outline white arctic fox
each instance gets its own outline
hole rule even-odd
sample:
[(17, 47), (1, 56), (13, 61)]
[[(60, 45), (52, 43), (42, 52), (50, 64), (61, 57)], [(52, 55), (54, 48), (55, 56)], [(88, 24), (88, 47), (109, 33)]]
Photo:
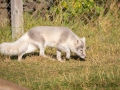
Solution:
[(44, 51), (45, 47), (47, 46), (52, 47), (56, 47), (57, 49), (57, 59), (60, 61), (62, 61), (61, 56), (61, 51), (67, 52), (66, 53), (66, 58), (69, 59), (70, 57), (70, 51), (74, 52), (75, 53), (80, 57), (84, 59), (86, 57), (85, 50), (86, 46), (85, 48), (85, 37), (81, 38), (80, 38), (75, 34), (68, 28), (64, 27), (60, 27), (44, 26), (37, 26), (39, 27), (35, 27), (26, 32), (22, 37), (20, 37), (17, 41), (9, 43), (7, 42), (3, 42), (5, 43), (0, 44), (0, 51), (2, 54), (9, 55), (18, 55), (18, 60), (19, 62), (22, 58), (22, 57), (24, 54), (33, 52), (37, 49), (40, 49), (39, 55), (41, 56), (45, 56)]

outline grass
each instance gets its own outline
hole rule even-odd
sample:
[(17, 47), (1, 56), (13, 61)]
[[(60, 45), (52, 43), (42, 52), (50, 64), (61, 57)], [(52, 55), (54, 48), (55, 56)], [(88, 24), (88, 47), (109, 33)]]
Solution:
[(0, 62), (1, 64), (0, 77), (28, 88), (32, 90), (41, 90), (39, 89), (48, 90), (57, 90), (55, 89), (64, 90), (80, 90), (84, 89), (89, 90), (103, 89), (110, 90), (110, 89), (114, 90), (118, 90), (120, 85), (120, 79), (119, 77), (120, 73), (119, 64), (119, 60), (117, 60), (113, 61), (112, 59), (108, 61), (104, 60), (100, 60), (100, 61), (94, 59), (94, 61), (92, 60), (83, 61), (75, 60), (66, 61), (65, 63), (61, 63), (57, 61), (47, 60), (43, 58), (41, 58), (37, 56), (33, 56), (25, 59), (25, 60), (21, 62), (15, 61), (17, 60), (12, 61), (8, 61), (8, 59)]
[[(42, 57), (39, 57), (38, 54), (32, 55), (34, 54), (29, 54), (24, 58), (22, 62), (18, 62), (16, 58), (12, 58), (12, 60), (11, 60), (6, 56), (0, 55), (0, 78), (2, 78), (30, 89), (31, 90), (119, 90), (120, 86), (120, 56), (119, 58), (120, 50), (120, 22), (119, 20), (120, 18), (118, 14), (116, 14), (116, 9), (112, 8), (108, 13), (107, 15), (103, 16), (102, 15), (93, 23), (88, 23), (87, 25), (83, 24), (79, 21), (76, 21), (76, 23), (72, 22), (72, 20), (68, 23), (67, 24), (63, 22), (62, 24), (58, 21), (56, 24), (56, 20), (51, 22), (51, 21), (43, 19), (34, 20), (33, 18), (28, 15), (24, 15), (25, 22), (24, 26), (25, 30), (26, 31), (32, 27), (40, 25), (64, 26), (66, 26), (73, 30), (73, 32), (77, 34), (80, 37), (86, 36), (86, 44), (88, 48), (86, 51), (87, 55), (87, 57), (85, 61), (80, 60), (73, 57), (68, 61), (66, 61), (63, 63), (56, 61), (58, 60), (53, 60)], [(0, 41), (1, 43), (7, 41), (12, 41), (11, 36), (10, 27), (6, 26), (1, 28), (0, 29), (0, 36), (1, 40)], [(52, 49), (52, 50), (48, 48), (46, 51), (46, 55), (53, 57), (56, 55), (55, 50), (56, 49)], [(72, 53), (72, 57), (76, 55)], [(110, 13), (113, 12), (115, 13)]]

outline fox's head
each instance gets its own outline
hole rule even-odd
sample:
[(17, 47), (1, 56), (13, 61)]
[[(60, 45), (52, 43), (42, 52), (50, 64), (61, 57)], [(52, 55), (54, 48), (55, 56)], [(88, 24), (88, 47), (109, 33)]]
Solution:
[(76, 53), (80, 58), (85, 59), (86, 57), (85, 48), (86, 50), (85, 41), (85, 37), (81, 38), (80, 39), (75, 41), (76, 51)]

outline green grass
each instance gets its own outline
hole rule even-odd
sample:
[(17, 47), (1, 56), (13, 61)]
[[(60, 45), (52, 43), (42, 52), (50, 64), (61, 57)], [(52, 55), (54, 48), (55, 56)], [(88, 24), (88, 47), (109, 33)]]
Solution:
[[(87, 56), (87, 58), (83, 61), (72, 57), (69, 61), (66, 61), (62, 63), (56, 60), (53, 61), (53, 60), (42, 57), (39, 57), (38, 54), (28, 54), (24, 56), (26, 56), (23, 60), (22, 62), (18, 62), (16, 58), (12, 58), (12, 60), (7, 56), (0, 55), (0, 78), (2, 78), (30, 89), (31, 90), (119, 90), (120, 88), (120, 37), (120, 17), (118, 13), (117, 15), (116, 9), (112, 8), (108, 13), (107, 15), (103, 16), (102, 15), (93, 23), (84, 24), (80, 21), (76, 19), (76, 21), (71, 19), (69, 23), (68, 23), (56, 21), (56, 19), (52, 21), (45, 19), (40, 18), (36, 20), (29, 15), (30, 14), (25, 14), (24, 17), (24, 27), (25, 31), (35, 26), (42, 25), (42, 26), (46, 25), (55, 26), (66, 26), (73, 30), (73, 32), (77, 34), (80, 37), (86, 36), (86, 46), (89, 48), (86, 50)], [(0, 28), (0, 43), (7, 41), (7, 42), (12, 41), (10, 28), (9, 26), (5, 26), (5, 27)], [(56, 55), (55, 50), (56, 49), (52, 49), (52, 51), (49, 47), (46, 51), (46, 55), (53, 57)], [(74, 52), (71, 56), (75, 56)]]

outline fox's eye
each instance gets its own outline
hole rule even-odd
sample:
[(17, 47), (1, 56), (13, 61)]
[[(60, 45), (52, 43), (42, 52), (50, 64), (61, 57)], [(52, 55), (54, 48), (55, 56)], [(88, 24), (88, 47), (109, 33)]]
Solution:
[(80, 49), (79, 52), (82, 52), (84, 50)]

